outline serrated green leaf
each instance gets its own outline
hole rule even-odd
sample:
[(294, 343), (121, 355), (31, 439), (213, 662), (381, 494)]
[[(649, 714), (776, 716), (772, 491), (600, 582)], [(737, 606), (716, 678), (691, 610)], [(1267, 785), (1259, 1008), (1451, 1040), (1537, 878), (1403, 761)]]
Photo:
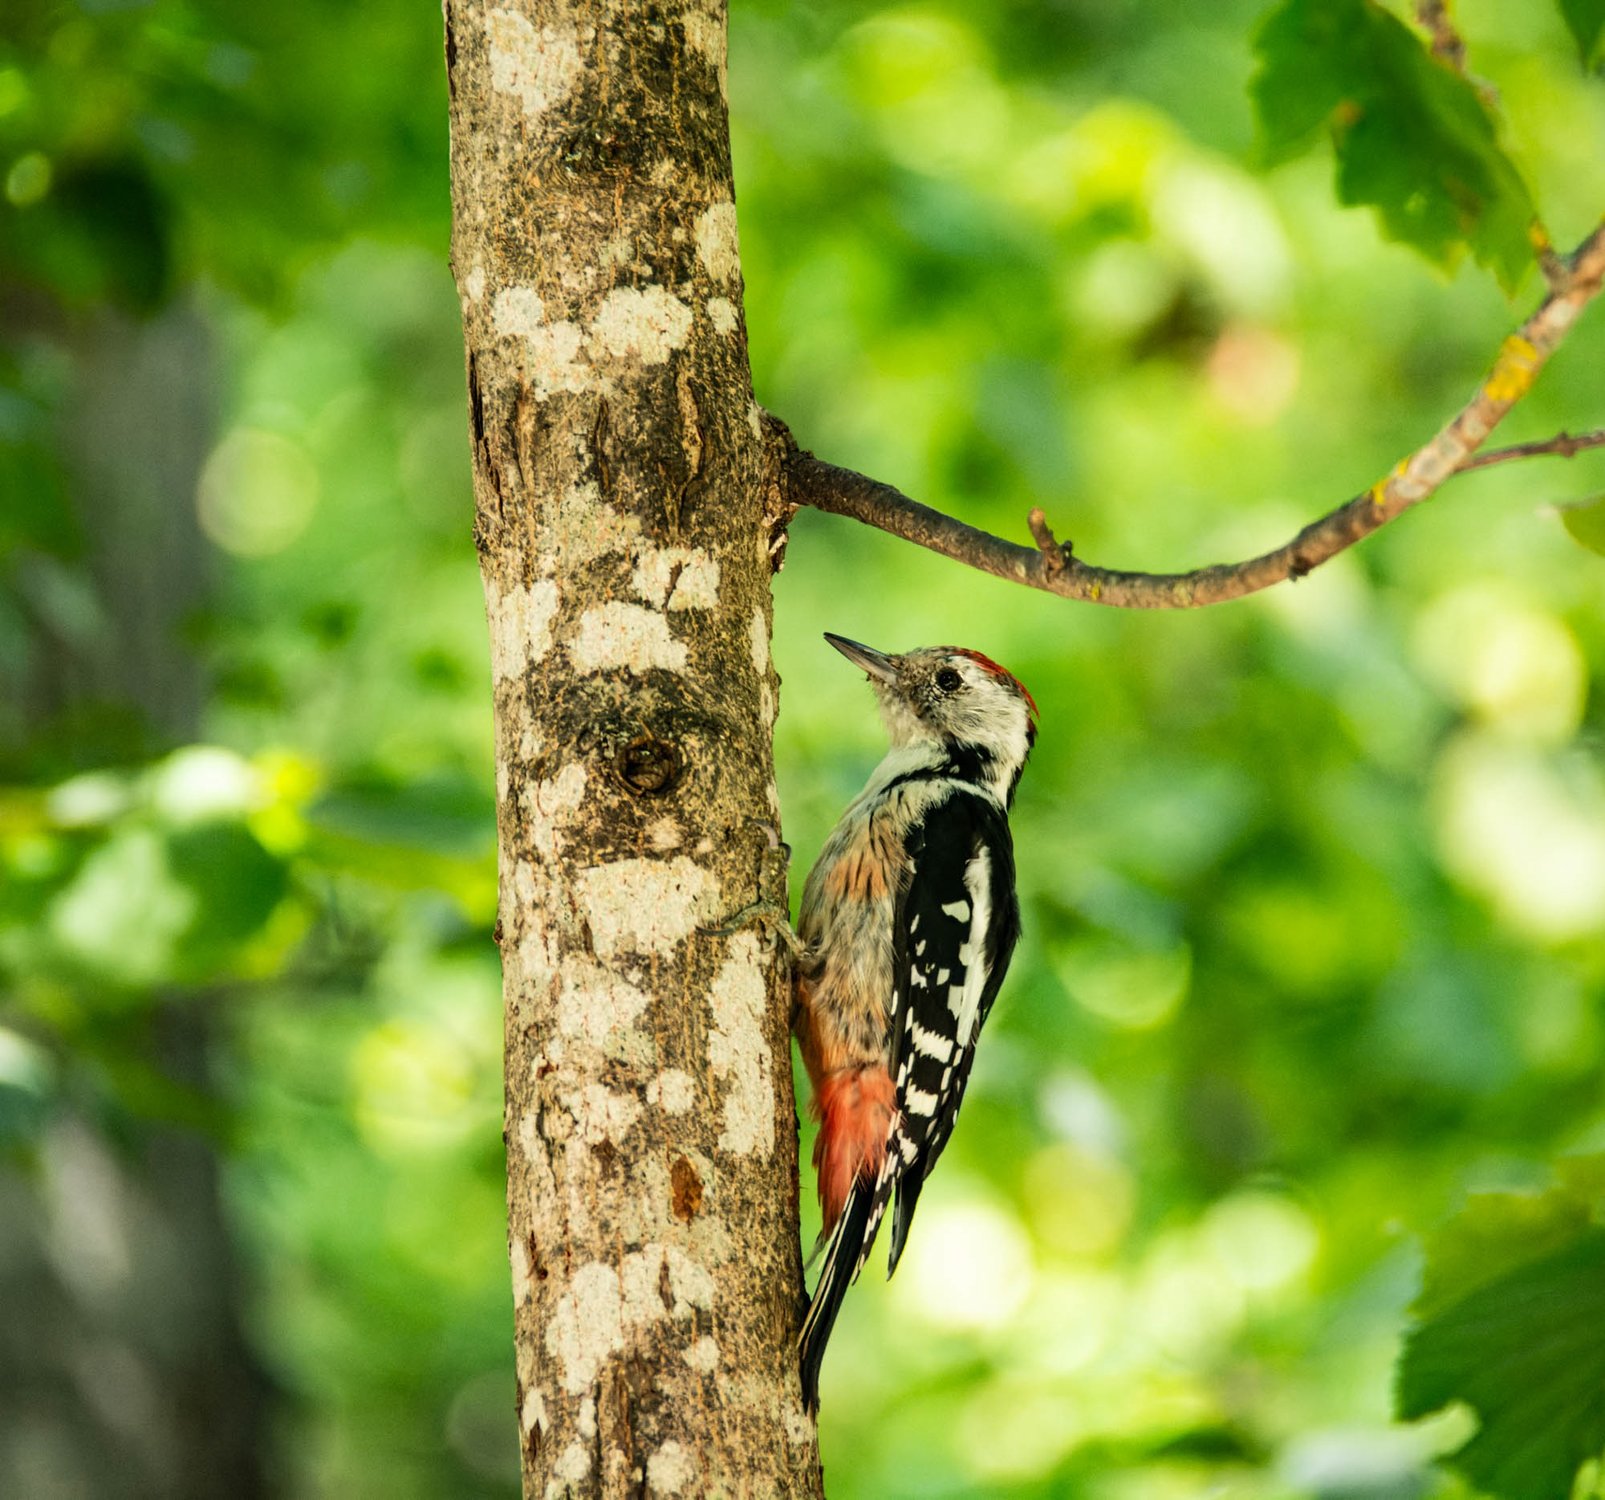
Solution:
[(1429, 1239), (1422, 1291), (1412, 1310), (1418, 1319), (1431, 1320), (1482, 1286), (1544, 1254), (1573, 1243), (1589, 1226), (1589, 1208), (1565, 1191), (1539, 1193), (1490, 1193), (1473, 1195), (1459, 1214)]
[(1466, 78), (1432, 58), (1415, 34), (1373, 0), (1287, 0), (1265, 20), (1255, 43), (1261, 66), (1251, 86), (1268, 154), (1275, 161), (1303, 151), (1322, 128), (1329, 130), (1337, 156), (1337, 193), (1341, 203), (1374, 208), (1386, 233), (1446, 267), (1467, 247), (1512, 292), (1533, 260), (1529, 232), (1535, 216), (1531, 196), (1520, 174), (1499, 146), (1495, 121), (1483, 97)]
[(1507, 1272), (1422, 1323), (1407, 1339), (1399, 1370), (1397, 1405), (1402, 1419), (1417, 1419), (1458, 1401), (1472, 1406), (1481, 1421), (1477, 1434), (1449, 1460), (1480, 1488), (1505, 1500), (1569, 1500), (1578, 1468), (1605, 1448), (1605, 1230), (1587, 1229), (1570, 1244)]
[(1581, 61), (1585, 68), (1592, 66), (1599, 58), (1601, 40), (1605, 35), (1605, 0), (1557, 0), (1560, 11), (1578, 47)]
[(1566, 530), (1580, 545), (1597, 554), (1605, 555), (1605, 494), (1559, 507), (1559, 513)]

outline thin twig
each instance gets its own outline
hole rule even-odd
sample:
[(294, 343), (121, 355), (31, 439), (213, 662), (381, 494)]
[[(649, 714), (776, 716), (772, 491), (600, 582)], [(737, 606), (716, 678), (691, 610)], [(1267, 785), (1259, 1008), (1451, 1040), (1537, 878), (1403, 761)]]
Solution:
[(1539, 453), (1572, 453), (1597, 445), (1598, 434), (1553, 439), (1489, 453), (1477, 464), (1475, 453), (1501, 419), (1522, 398), (1605, 280), (1605, 226), (1603, 222), (1564, 263), (1565, 275), (1536, 312), (1503, 343), (1491, 369), (1467, 404), (1435, 435), (1369, 489), (1308, 526), (1282, 547), (1242, 562), (1165, 575), (1107, 569), (1085, 563), (1064, 548), (1042, 546), (1042, 537), (1053, 538), (1045, 519), (1031, 526), (1039, 545), (1031, 548), (998, 538), (912, 500), (893, 487), (798, 451), (786, 459), (785, 482), (790, 502), (848, 516), (991, 574), (1063, 596), (1121, 607), (1159, 609), (1196, 607), (1243, 597), (1281, 581), (1302, 576), (1431, 495), (1450, 478), (1466, 469)]
[(1430, 52), (1462, 75), (1465, 71), (1465, 45), (1450, 16), (1447, 0), (1419, 0), (1416, 9), (1417, 21), (1430, 35)]
[(1471, 73), (1467, 66), (1466, 46), (1451, 16), (1449, 0), (1417, 0), (1416, 18), (1419, 25), (1428, 32), (1430, 54), (1445, 66), (1462, 76), (1475, 90), (1489, 109), (1497, 111), (1500, 100), (1498, 89), (1491, 81)]
[(1555, 248), (1546, 228), (1540, 219), (1535, 217), (1529, 226), (1528, 236), (1545, 282), (1553, 292), (1562, 289), (1571, 270), (1566, 260)]
[(1563, 432), (1547, 439), (1531, 441), (1478, 453), (1462, 464), (1457, 472), (1463, 473), (1508, 461), (1540, 456), (1554, 456), (1570, 458), (1583, 451), (1605, 446), (1605, 429), (1597, 429), (1587, 433), (1573, 435)]
[(1033, 508), (1028, 515), (1027, 523), (1042, 557), (1044, 569), (1049, 576), (1054, 576), (1063, 571), (1073, 550), (1071, 544), (1058, 542), (1046, 519), (1044, 512), (1039, 508)]

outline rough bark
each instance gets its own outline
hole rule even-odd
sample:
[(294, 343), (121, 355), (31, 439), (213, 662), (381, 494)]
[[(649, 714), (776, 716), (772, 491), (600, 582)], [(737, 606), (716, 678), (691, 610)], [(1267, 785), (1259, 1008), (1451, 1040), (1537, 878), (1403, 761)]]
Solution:
[(465, 322), (476, 514), (494, 671), (506, 1029), (506, 1131), (520, 1419), (526, 1496), (819, 1494), (814, 1427), (802, 1409), (793, 1351), (801, 1283), (796, 1218), (796, 1152), (784, 953), (761, 925), (708, 933), (763, 894), (784, 901), (784, 879), (761, 823), (779, 823), (770, 749), (778, 683), (769, 658), (771, 549), (779, 456), (751, 399), (724, 97), (724, 4), (446, 0), (446, 47), (452, 98), (453, 259)]

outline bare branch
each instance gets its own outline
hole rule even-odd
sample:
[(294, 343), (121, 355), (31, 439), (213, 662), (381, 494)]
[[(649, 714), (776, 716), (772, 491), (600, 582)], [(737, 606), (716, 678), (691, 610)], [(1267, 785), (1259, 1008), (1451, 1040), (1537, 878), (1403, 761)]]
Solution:
[(1563, 273), (1538, 310), (1502, 344), (1492, 367), (1468, 402), (1441, 430), (1369, 489), (1309, 525), (1283, 546), (1245, 561), (1170, 575), (1106, 569), (1085, 562), (1057, 544), (1042, 513), (1034, 511), (1029, 523), (1037, 546), (1028, 547), (999, 538), (916, 502), (889, 485), (796, 451), (786, 461), (785, 478), (789, 502), (847, 516), (997, 576), (1066, 597), (1119, 607), (1157, 609), (1190, 608), (1240, 598), (1284, 580), (1301, 577), (1430, 496), (1450, 478), (1470, 468), (1541, 453), (1568, 454), (1601, 445), (1601, 435), (1567, 436), (1490, 452), (1479, 462), (1474, 455), (1496, 425), (1524, 395), (1605, 279), (1605, 226), (1603, 222), (1562, 265)]

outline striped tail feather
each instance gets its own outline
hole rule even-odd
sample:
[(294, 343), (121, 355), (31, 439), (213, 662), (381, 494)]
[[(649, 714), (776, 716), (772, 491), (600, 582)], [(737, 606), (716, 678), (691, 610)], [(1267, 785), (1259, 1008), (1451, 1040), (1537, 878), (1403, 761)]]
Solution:
[(830, 1238), (814, 1295), (805, 1317), (799, 1340), (799, 1358), (804, 1399), (809, 1412), (817, 1412), (819, 1403), (819, 1376), (824, 1352), (847, 1289), (855, 1279), (865, 1251), (876, 1192), (874, 1184), (860, 1180), (854, 1184)]
[(906, 1241), (908, 1232), (924, 1179), (919, 1173), (909, 1172), (898, 1181), (893, 1219), (892, 1235), (887, 1266), (887, 1279), (893, 1275), (900, 1260)]

